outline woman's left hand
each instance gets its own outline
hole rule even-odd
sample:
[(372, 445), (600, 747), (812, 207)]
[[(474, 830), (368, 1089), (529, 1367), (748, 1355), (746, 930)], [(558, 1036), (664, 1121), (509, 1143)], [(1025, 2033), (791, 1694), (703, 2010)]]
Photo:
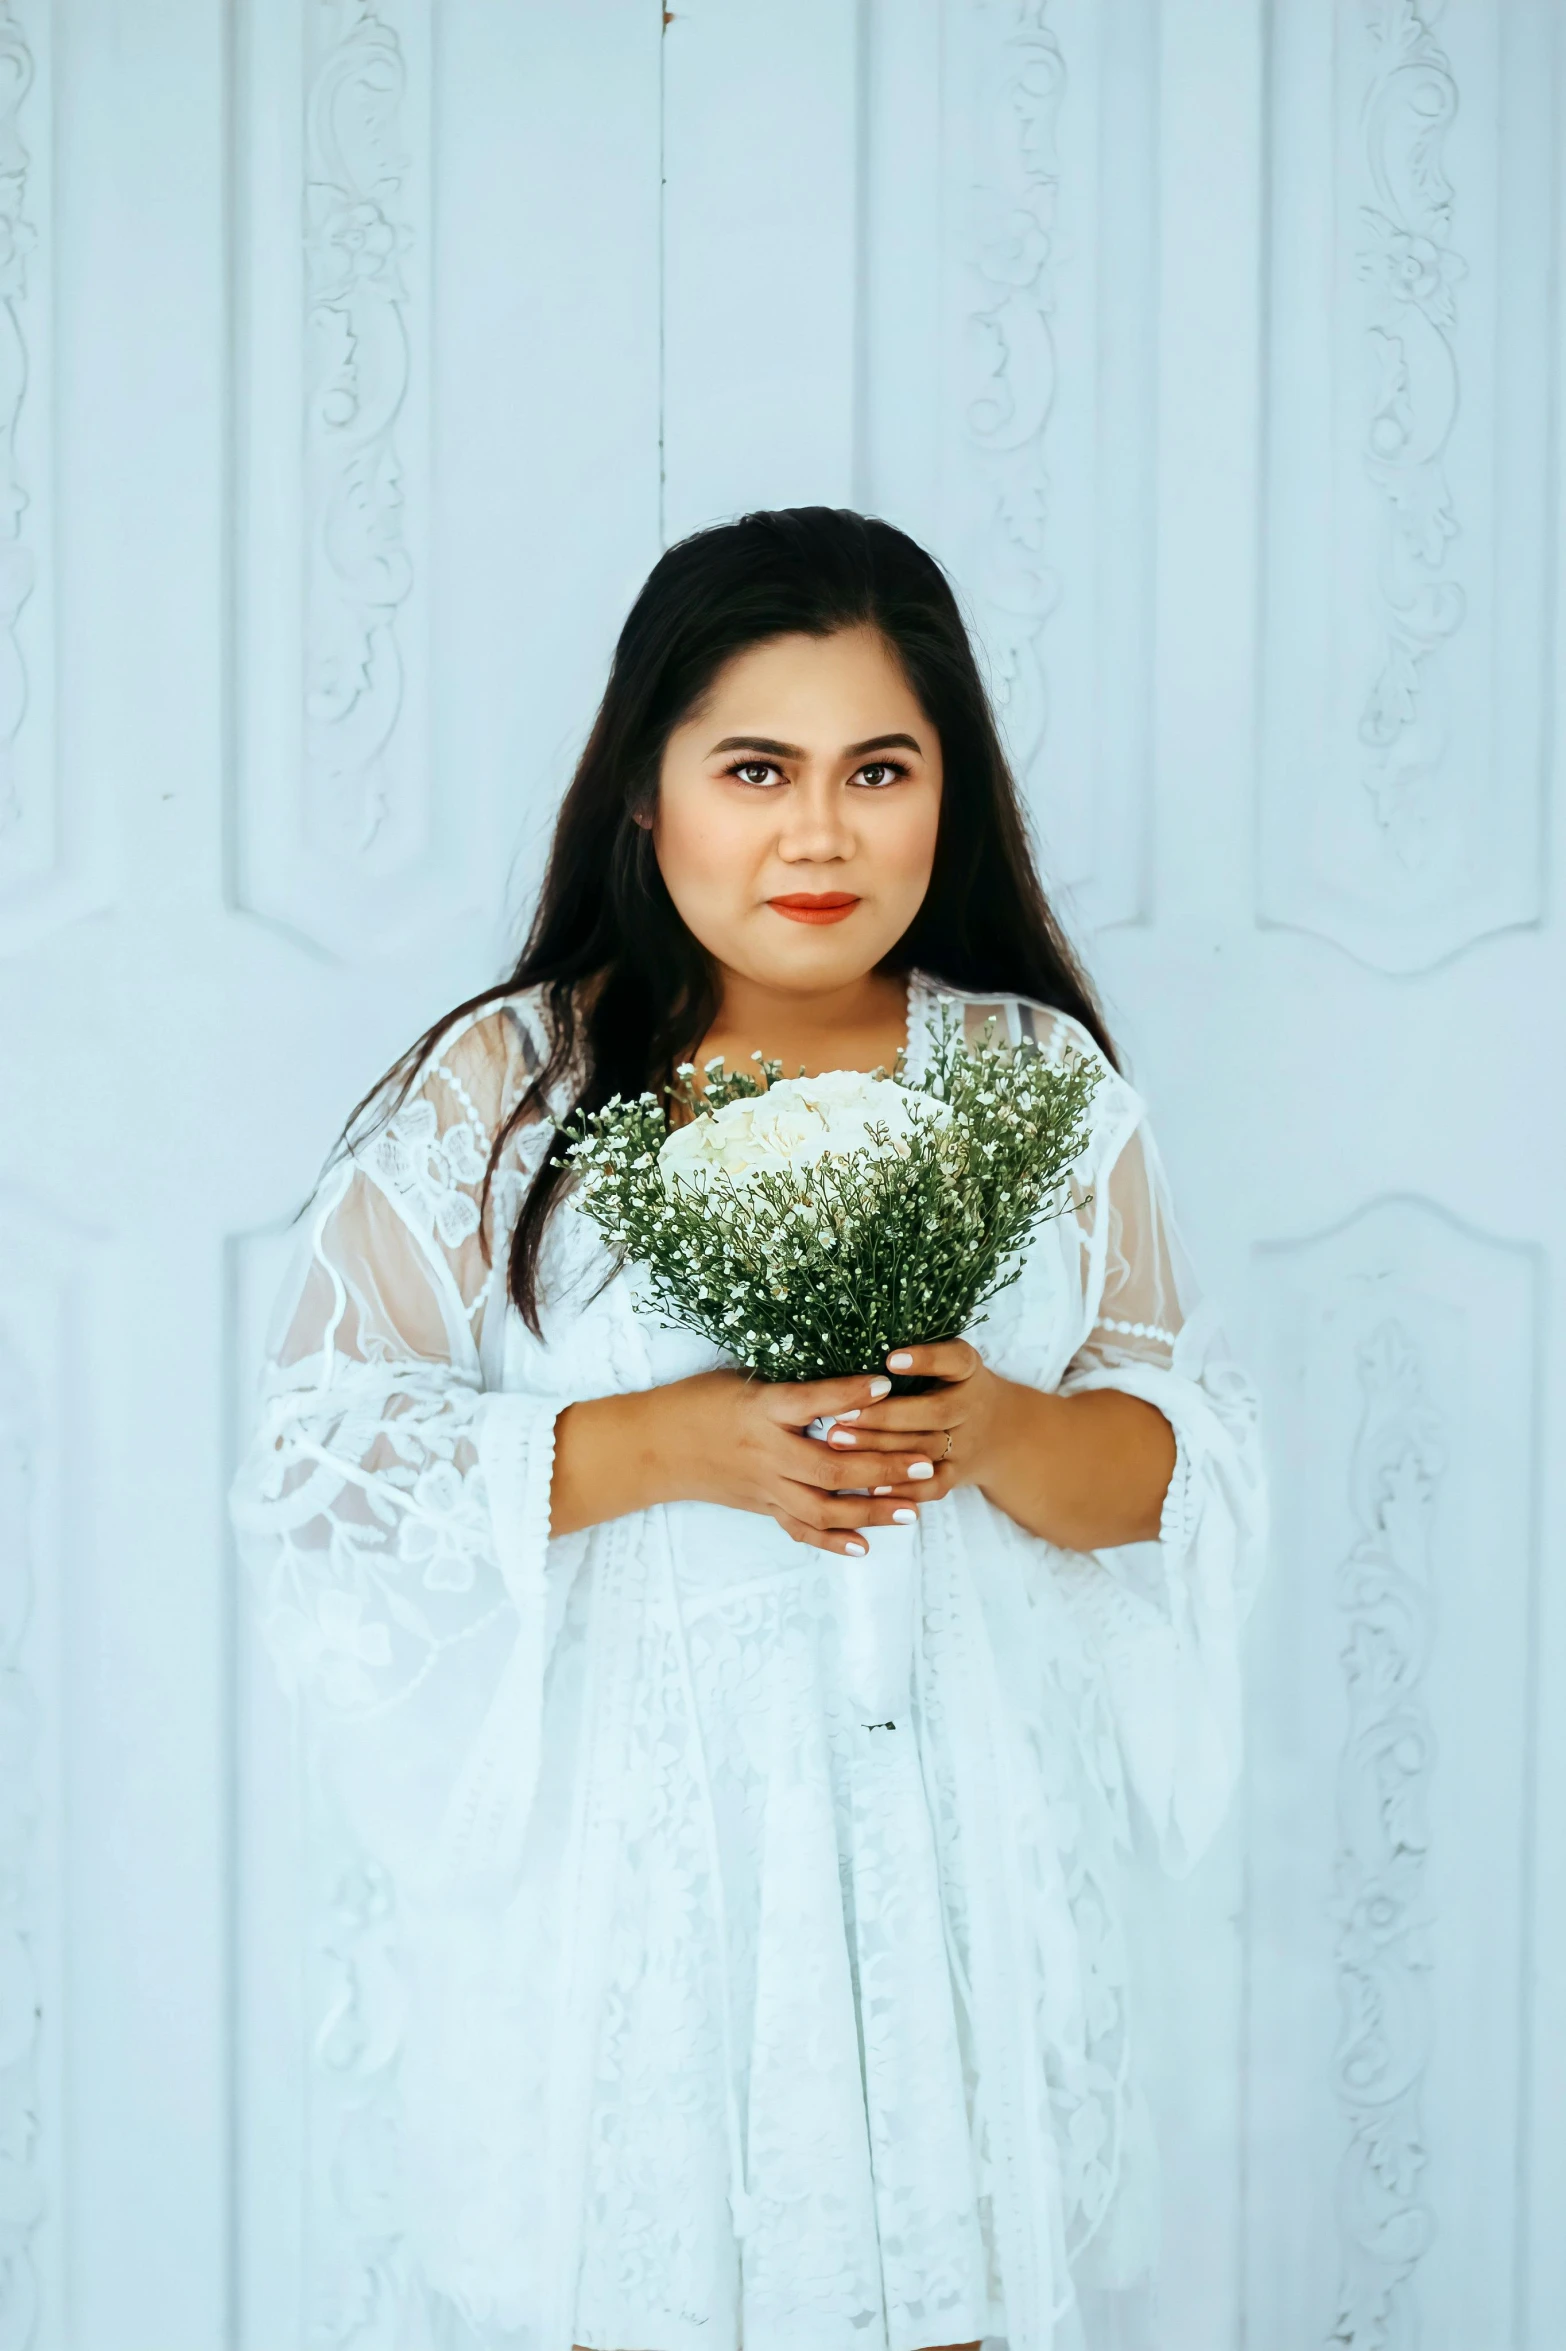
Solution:
[[(851, 1422), (834, 1424), (825, 1441), (837, 1451), (866, 1454), (864, 1482), (875, 1495), (916, 1504), (940, 1499), (958, 1485), (984, 1482), (1010, 1384), (988, 1369), (973, 1346), (961, 1339), (893, 1351), (885, 1360), (888, 1372), (937, 1378), (943, 1384), (921, 1394), (889, 1397), (860, 1409)], [(903, 1480), (893, 1484), (876, 1483), (876, 1454), (896, 1454)]]

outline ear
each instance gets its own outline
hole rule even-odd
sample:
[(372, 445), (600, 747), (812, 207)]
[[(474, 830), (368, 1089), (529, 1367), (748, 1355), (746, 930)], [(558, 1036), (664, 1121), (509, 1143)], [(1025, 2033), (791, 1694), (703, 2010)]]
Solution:
[(650, 812), (639, 810), (633, 810), (633, 821), (644, 830), (650, 830), (652, 825), (652, 817)]

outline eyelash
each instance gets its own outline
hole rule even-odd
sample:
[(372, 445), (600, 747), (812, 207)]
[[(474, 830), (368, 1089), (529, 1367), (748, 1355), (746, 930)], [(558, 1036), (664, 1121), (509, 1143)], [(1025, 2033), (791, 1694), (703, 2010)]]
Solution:
[[(886, 770), (887, 783), (866, 788), (872, 790), (885, 789), (890, 781), (906, 777), (911, 772), (905, 763), (886, 757), (865, 762), (863, 767)], [(743, 781), (742, 770), (754, 768), (765, 768), (776, 774), (782, 774), (775, 761), (761, 758), (741, 758), (731, 764), (722, 772)], [(749, 788), (763, 789), (752, 784)], [(862, 767), (856, 774), (865, 772)]]

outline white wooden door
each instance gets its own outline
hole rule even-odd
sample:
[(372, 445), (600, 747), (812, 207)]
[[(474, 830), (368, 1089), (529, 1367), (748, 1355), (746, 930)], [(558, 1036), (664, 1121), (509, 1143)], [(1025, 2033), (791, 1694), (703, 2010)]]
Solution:
[(1169, 2351), (1551, 2351), (1566, 2338), (1566, 1884), (1553, 1811), (1566, 1781), (1562, 1406), (1549, 1273), (1561, 1207), (1563, 1021), (1552, 687), (1559, 661), (1560, 47), (1544, 0), (571, 0), (0, 0), (0, 2119), (0, 2351), (266, 2351), (394, 2343), (399, 2295), (396, 1923), (379, 1880), (315, 1804), (234, 1585), (222, 1503), (281, 1237), (349, 1101), (426, 1021), (501, 965), (626, 604), (662, 543), (748, 504), (851, 502), (904, 522), (952, 565), (984, 643), (1060, 903), (1085, 945), (1158, 1125), (1197, 1253), (1263, 1383), (1277, 1483), (1278, 1551), (1251, 1642), (1251, 1775), (1220, 1847), (1162, 1906), (1150, 2022), (1168, 2173), (1163, 2339)]

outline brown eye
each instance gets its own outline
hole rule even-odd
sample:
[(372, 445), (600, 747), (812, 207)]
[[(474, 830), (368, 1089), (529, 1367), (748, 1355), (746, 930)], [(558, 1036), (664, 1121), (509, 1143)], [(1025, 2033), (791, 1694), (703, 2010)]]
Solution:
[(858, 771), (859, 780), (872, 789), (880, 789), (906, 775), (909, 771), (899, 763), (888, 761), (873, 761)]
[(724, 771), (749, 785), (766, 786), (771, 778), (778, 777), (778, 771), (771, 762), (760, 760), (739, 761)]

